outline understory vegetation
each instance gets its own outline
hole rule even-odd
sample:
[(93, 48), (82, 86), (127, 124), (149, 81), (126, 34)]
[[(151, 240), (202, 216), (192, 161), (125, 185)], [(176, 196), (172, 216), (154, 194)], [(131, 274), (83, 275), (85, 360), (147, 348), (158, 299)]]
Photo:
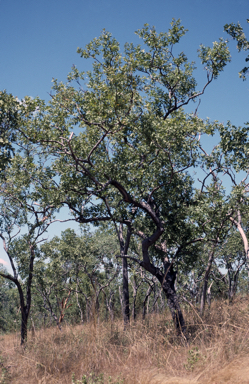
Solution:
[[(1, 367), (1, 384), (11, 383), (15, 384), (28, 383), (95, 384), (110, 383), (114, 384), (157, 383), (184, 383), (188, 381), (202, 384), (219, 381), (208, 381), (222, 368), (236, 359), (237, 372), (246, 357), (248, 366), (249, 353), (248, 334), (249, 302), (248, 297), (238, 296), (232, 305), (223, 300), (215, 300), (206, 315), (201, 319), (195, 306), (184, 305), (184, 314), (187, 319), (188, 344), (174, 334), (174, 326), (171, 319), (170, 312), (166, 310), (159, 314), (150, 314), (144, 321), (139, 315), (136, 321), (132, 321), (129, 328), (124, 330), (123, 322), (120, 318), (113, 321), (99, 321), (94, 317), (86, 324), (74, 326), (64, 323), (62, 331), (55, 327), (36, 329), (29, 329), (29, 340), (25, 349), (20, 346), (18, 333), (12, 333), (1, 337), (0, 345)], [(236, 382), (235, 367), (230, 373), (231, 383)]]

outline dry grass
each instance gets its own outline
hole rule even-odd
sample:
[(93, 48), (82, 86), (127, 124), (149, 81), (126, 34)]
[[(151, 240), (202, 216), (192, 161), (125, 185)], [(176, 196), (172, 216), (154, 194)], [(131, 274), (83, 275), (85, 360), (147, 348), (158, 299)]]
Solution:
[[(203, 320), (198, 315), (197, 311), (190, 307), (185, 309), (185, 317), (188, 321), (189, 339), (188, 345), (174, 335), (169, 313), (161, 315), (150, 315), (145, 322), (139, 320), (124, 332), (122, 321), (112, 323), (99, 323), (93, 322), (82, 326), (68, 327), (64, 325), (62, 333), (56, 328), (37, 331), (34, 337), (30, 334), (28, 343), (25, 351), (19, 346), (19, 335), (5, 335), (0, 338), (0, 384), (31, 384), (35, 383), (46, 384), (87, 384), (103, 384), (107, 383), (118, 384), (151, 384), (176, 384), (199, 383), (203, 384), (238, 383), (249, 383), (249, 298), (237, 298), (231, 307), (225, 302), (215, 302), (210, 311)], [(86, 379), (82, 379), (82, 375), (86, 375)], [(75, 379), (71, 381), (74, 373)]]

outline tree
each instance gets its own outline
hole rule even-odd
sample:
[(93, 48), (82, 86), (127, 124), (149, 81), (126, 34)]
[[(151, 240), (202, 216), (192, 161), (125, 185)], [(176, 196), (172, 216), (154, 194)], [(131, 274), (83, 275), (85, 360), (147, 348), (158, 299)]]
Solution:
[[(41, 247), (41, 253), (43, 261), (42, 268), (36, 273), (35, 280), (35, 287), (43, 299), (45, 308), (55, 320), (59, 328), (62, 309), (61, 304), (70, 292), (70, 305), (76, 301), (80, 315), (81, 322), (87, 321), (91, 318), (99, 318), (102, 308), (113, 320), (114, 315), (113, 300), (114, 293), (118, 291), (117, 286), (118, 277), (120, 269), (116, 264), (115, 255), (117, 251), (117, 242), (113, 235), (106, 231), (101, 234), (97, 231), (96, 233), (91, 233), (86, 227), (80, 236), (76, 234), (73, 230), (68, 229), (62, 233), (60, 238), (56, 236), (51, 241), (44, 243)], [(67, 306), (65, 313), (69, 307)]]
[(212, 166), (216, 168), (219, 176), (219, 182), (222, 183), (224, 176), (229, 177), (232, 186), (229, 198), (229, 203), (230, 207), (227, 213), (227, 216), (233, 225), (238, 231), (243, 242), (244, 248), (244, 253), (246, 260), (247, 269), (249, 272), (249, 252), (248, 237), (246, 227), (248, 212), (248, 200), (249, 182), (248, 184), (249, 166), (248, 160), (249, 142), (248, 129), (249, 123), (245, 123), (245, 127), (237, 127), (228, 122), (227, 127), (222, 127), (220, 131), (221, 139), (217, 152), (217, 156), (213, 157)]
[(239, 287), (239, 277), (246, 264), (247, 259), (243, 247), (243, 242), (239, 232), (233, 227), (231, 232), (225, 243), (218, 261), (218, 265), (226, 269), (227, 273), (222, 276), (220, 272), (219, 272), (217, 277), (225, 284), (226, 293), (230, 304), (232, 302)]
[[(49, 191), (49, 172), (39, 161), (39, 154), (33, 151), (29, 144), (25, 144), (20, 138), (15, 143), (15, 154), (5, 166), (3, 171), (0, 189), (0, 237), (3, 243), (3, 247), (9, 259), (12, 271), (12, 273), (0, 271), (0, 275), (15, 284), (19, 295), (21, 318), (21, 344), (24, 345), (27, 340), (27, 329), (32, 300), (32, 294), (35, 259), (39, 257), (39, 244), (45, 240), (44, 236), (50, 224), (55, 221), (55, 206), (49, 204), (44, 196), (43, 204), (36, 202), (44, 188), (43, 197), (47, 188)], [(19, 119), (19, 124), (24, 124), (23, 120)], [(28, 110), (25, 114), (29, 115)], [(36, 164), (34, 159), (38, 160)]]
[[(182, 252), (197, 241), (193, 224), (188, 225), (188, 209), (193, 199), (193, 181), (188, 171), (202, 160), (199, 142), (200, 134), (213, 134), (219, 125), (202, 120), (194, 114), (185, 114), (182, 107), (199, 98), (204, 92), (206, 88), (221, 72), (230, 60), (230, 56), (226, 42), (221, 39), (213, 44), (213, 48), (201, 46), (199, 50), (199, 56), (206, 69), (207, 79), (201, 91), (197, 90), (196, 80), (193, 76), (194, 63), (189, 62), (183, 51), (175, 57), (173, 50), (174, 46), (186, 32), (179, 20), (173, 20), (169, 32), (157, 34), (155, 28), (148, 25), (136, 32), (143, 45), (126, 44), (122, 54), (117, 40), (104, 30), (101, 36), (88, 44), (85, 50), (78, 49), (79, 54), (86, 59), (93, 59), (93, 70), (85, 74), (74, 67), (69, 75), (67, 84), (59, 83), (55, 80), (51, 102), (46, 106), (42, 105), (33, 118), (24, 128), (18, 129), (33, 146), (40, 146), (45, 160), (49, 158), (51, 172), (54, 176), (50, 186), (50, 198), (57, 207), (68, 206), (77, 221), (84, 223), (91, 222), (97, 224), (104, 221), (131, 225), (133, 235), (141, 236), (142, 242), (142, 259), (132, 257), (140, 265), (158, 279), (168, 298), (173, 318), (178, 331), (186, 329), (174, 286), (175, 275), (167, 255), (176, 247), (176, 229), (183, 235), (183, 240), (178, 245)], [(154, 258), (148, 253), (158, 240), (160, 250), (156, 249)], [(159, 264), (162, 263), (162, 254), (164, 254), (164, 272)], [(79, 83), (87, 80), (87, 85), (85, 89)], [(129, 256), (121, 253), (123, 260)], [(135, 211), (135, 218), (130, 222)], [(41, 195), (41, 201), (45, 198)]]
[[(6, 272), (0, 272), (0, 275), (15, 284), (18, 290), (20, 303), (21, 315), (21, 345), (25, 344), (27, 337), (27, 325), (31, 306), (32, 290), (32, 284), (34, 268), (34, 260), (36, 256), (37, 248), (37, 243), (41, 241), (40, 238), (47, 228), (47, 224), (40, 223), (38, 213), (34, 224), (27, 220), (26, 212), (23, 212), (23, 202), (19, 204), (10, 200), (5, 197), (1, 211), (1, 223), (0, 238), (2, 239), (4, 249), (9, 259), (13, 274)], [(14, 239), (19, 235), (22, 224), (26, 224), (28, 228), (27, 234), (22, 236), (19, 240)]]

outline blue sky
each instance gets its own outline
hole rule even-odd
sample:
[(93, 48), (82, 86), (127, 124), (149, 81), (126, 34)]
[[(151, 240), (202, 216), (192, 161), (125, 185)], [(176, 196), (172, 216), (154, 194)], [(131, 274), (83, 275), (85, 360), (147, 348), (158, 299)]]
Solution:
[[(133, 32), (142, 27), (145, 22), (155, 26), (158, 31), (164, 31), (168, 29), (172, 18), (180, 18), (183, 24), (189, 31), (183, 39), (180, 48), (186, 53), (190, 60), (194, 60), (200, 69), (197, 74), (200, 89), (205, 81), (205, 74), (200, 65), (197, 55), (197, 50), (200, 43), (210, 45), (221, 36), (227, 37), (223, 30), (224, 23), (236, 22), (240, 21), (249, 34), (249, 27), (245, 19), (249, 17), (249, 4), (248, 0), (231, 1), (227, 0), (181, 0), (175, 1), (163, 0), (127, 0), (121, 1), (106, 0), (0, 0), (0, 87), (21, 98), (27, 95), (40, 97), (48, 100), (52, 77), (64, 81), (73, 63), (82, 70), (89, 69), (89, 62), (80, 58), (76, 51), (77, 47), (83, 47), (93, 38), (99, 36), (103, 27), (111, 32), (122, 44), (127, 41), (139, 41)], [(202, 100), (199, 110), (200, 116), (225, 121), (229, 119), (235, 124), (243, 124), (247, 119), (247, 113), (249, 82), (243, 82), (238, 77), (238, 72), (244, 65), (245, 53), (238, 54), (235, 48), (235, 43), (231, 43), (233, 61), (228, 66), (217, 81), (208, 88)]]
[[(145, 22), (155, 26), (158, 32), (168, 30), (172, 18), (181, 19), (183, 24), (189, 31), (183, 39), (180, 47), (190, 59), (195, 61), (198, 68), (196, 74), (199, 89), (204, 85), (206, 78), (197, 56), (197, 49), (200, 44), (210, 45), (220, 37), (228, 37), (223, 31), (224, 24), (239, 21), (249, 36), (249, 27), (245, 20), (249, 17), (249, 0), (180, 0), (176, 1), (162, 0), (58, 0), (0, 0), (0, 90), (5, 89), (20, 99), (27, 95), (34, 97), (39, 96), (44, 99), (48, 100), (52, 77), (64, 81), (73, 64), (81, 70), (90, 69), (88, 61), (84, 61), (76, 52), (77, 47), (83, 47), (93, 38), (99, 36), (103, 28), (111, 32), (122, 45), (126, 42), (138, 42), (138, 38), (134, 35), (134, 31), (143, 27)], [(199, 109), (199, 116), (203, 118), (209, 117), (212, 121), (216, 119), (224, 123), (229, 120), (236, 125), (241, 125), (248, 120), (249, 79), (244, 82), (238, 77), (238, 73), (245, 64), (246, 53), (237, 54), (235, 42), (231, 42), (232, 61), (216, 81), (208, 87), (202, 99)], [(5, 259), (4, 253), (0, 251), (0, 257)]]

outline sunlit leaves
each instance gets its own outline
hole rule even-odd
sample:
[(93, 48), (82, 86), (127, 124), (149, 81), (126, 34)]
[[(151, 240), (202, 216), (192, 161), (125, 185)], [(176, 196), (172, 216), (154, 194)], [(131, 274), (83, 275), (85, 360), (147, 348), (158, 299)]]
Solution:
[[(249, 50), (249, 43), (241, 26), (240, 23), (234, 24), (235, 23), (231, 23), (224, 26), (224, 29), (233, 39), (237, 41), (237, 47), (239, 53), (242, 50), (246, 51)], [(249, 67), (245, 66), (239, 73), (239, 76), (244, 80), (246, 80), (246, 74), (248, 73)], [(247, 62), (249, 61), (249, 56), (244, 60)], [(249, 19), (247, 19), (247, 23), (249, 23)]]
[(200, 46), (199, 53), (199, 57), (200, 57), (203, 64), (205, 64), (205, 68), (206, 68), (210, 77), (212, 76), (216, 79), (220, 73), (231, 59), (230, 58), (230, 53), (227, 44), (227, 42), (220, 38), (218, 42), (217, 41), (213, 43), (213, 47), (206, 47), (202, 45)]
[[(17, 157), (13, 164), (16, 173), (28, 169), (32, 175), (37, 174), (35, 189), (32, 196), (44, 204), (49, 202), (59, 209), (62, 205), (67, 205), (77, 221), (98, 223), (98, 219), (126, 220), (131, 215), (132, 205), (126, 204), (112, 182), (114, 180), (122, 185), (137, 202), (147, 202), (153, 197), (157, 202), (159, 215), (168, 229), (167, 240), (173, 244), (179, 237), (176, 233), (186, 237), (190, 235), (185, 222), (193, 196), (193, 182), (187, 171), (202, 164), (203, 170), (213, 165), (218, 159), (220, 147), (212, 152), (210, 157), (205, 156), (200, 146), (202, 135), (212, 135), (220, 129), (218, 123), (210, 123), (199, 118), (194, 114), (186, 114), (183, 109), (185, 105), (200, 97), (209, 83), (218, 76), (230, 59), (226, 41), (222, 40), (213, 43), (213, 48), (201, 46), (199, 53), (208, 75), (207, 83), (201, 91), (197, 91), (197, 84), (194, 76), (195, 64), (189, 61), (184, 52), (174, 54), (174, 47), (187, 32), (178, 20), (173, 20), (169, 31), (159, 33), (147, 24), (135, 33), (141, 38), (141, 44), (126, 43), (123, 50), (110, 32), (103, 30), (99, 38), (95, 38), (83, 49), (77, 48), (81, 58), (92, 60), (92, 71), (82, 72), (73, 65), (66, 84), (53, 79), (50, 103), (46, 105), (37, 100), (38, 110), (27, 118), (26, 124), (22, 131), (25, 148), (31, 142), (31, 154), (27, 165), (21, 158), (18, 166)], [(143, 227), (146, 214), (139, 208), (136, 212), (136, 225)], [(155, 226), (146, 222), (146, 228)]]

